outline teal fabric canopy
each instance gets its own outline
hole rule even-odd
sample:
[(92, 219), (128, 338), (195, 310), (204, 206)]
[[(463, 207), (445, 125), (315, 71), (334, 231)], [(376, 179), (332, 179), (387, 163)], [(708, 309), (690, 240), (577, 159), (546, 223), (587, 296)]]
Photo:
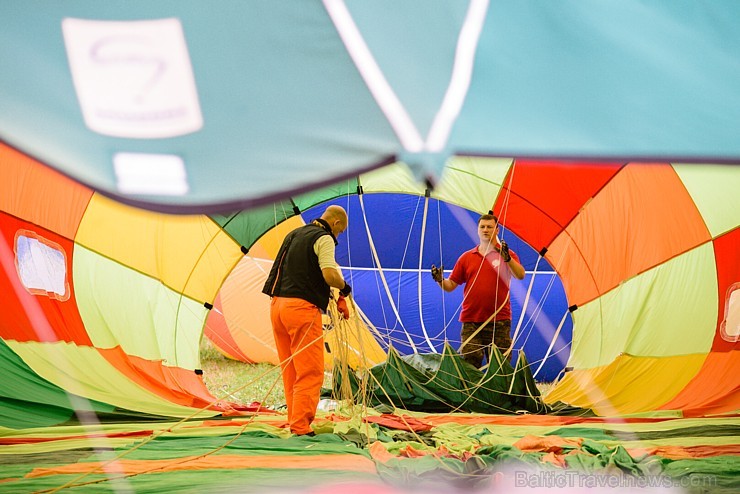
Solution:
[(434, 181), (446, 158), (453, 154), (633, 161), (740, 162), (740, 91), (740, 29), (740, 3), (733, 0), (644, 2), (636, 0), (609, 0), (600, 2), (515, 0), (418, 0), (365, 2), (361, 0), (210, 1), (86, 0), (10, 0), (0, 3), (0, 140), (118, 200), (157, 210), (177, 212), (213, 212), (256, 206), (402, 159), (419, 177)]

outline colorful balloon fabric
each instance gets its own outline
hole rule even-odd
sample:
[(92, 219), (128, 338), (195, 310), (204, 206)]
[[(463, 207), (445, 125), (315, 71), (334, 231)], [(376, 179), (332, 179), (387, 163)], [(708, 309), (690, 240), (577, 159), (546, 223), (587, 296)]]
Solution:
[[(436, 1), (360, 1), (202, 2), (5, 0), (0, 9), (0, 492), (241, 492), (372, 493), (502, 491), (608, 492), (607, 486), (695, 493), (740, 491), (740, 139), (739, 3), (734, 0), (651, 2)], [(321, 401), (312, 437), (292, 437), (283, 408), (236, 402), (227, 386), (216, 391), (205, 385), (200, 352), (204, 336), (235, 363), (277, 363), (262, 285), (285, 233), (319, 216), (328, 204), (339, 204), (349, 212), (350, 226), (338, 241), (337, 260), (352, 289), (349, 321), (339, 320), (333, 303), (324, 317), (325, 366), (345, 394)], [(528, 273), (511, 284), (513, 365), (467, 369), (458, 354), (462, 289), (445, 294), (430, 277), (432, 264), (450, 271), (459, 255), (476, 244), (476, 219), (490, 210), (500, 218), (500, 236), (519, 256)]]
[[(530, 326), (526, 316), (514, 330), (534, 372), (546, 355), (562, 378), (546, 398), (609, 415), (676, 409), (687, 415), (703, 415), (738, 410), (736, 282), (739, 278), (738, 240), (740, 175), (735, 167), (702, 165), (557, 163), (503, 159), (457, 158), (449, 163), (439, 184), (427, 194), (400, 163), (361, 176), (357, 180), (261, 209), (220, 216), (179, 216), (143, 211), (113, 201), (52, 171), (7, 146), (3, 146), (2, 242), (4, 308), (2, 330), (5, 371), (20, 377), (2, 384), (7, 423), (12, 426), (24, 403), (56, 411), (40, 421), (60, 421), (82, 406), (113, 412), (124, 410), (163, 416), (214, 415), (235, 406), (210, 395), (199, 374), (198, 346), (203, 330), (229, 355), (251, 361), (272, 361), (266, 297), (260, 293), (261, 281), (283, 233), (315, 215), (328, 203), (345, 204), (352, 219), (352, 231), (341, 237), (338, 259), (354, 290), (357, 329), (353, 343), (354, 367), (369, 367), (383, 361), (390, 345), (404, 353), (436, 350), (459, 337), (455, 311), (460, 301), (444, 299), (427, 272), (434, 260), (451, 268), (459, 251), (473, 244), (476, 216), (491, 209), (501, 218), (505, 236), (515, 251), (543, 254), (526, 260), (530, 280), (522, 281), (520, 307), (541, 317)], [(560, 280), (567, 302), (558, 301), (554, 312), (531, 295), (541, 268), (548, 283)], [(327, 366), (332, 362), (332, 335), (328, 330)], [(451, 216), (459, 219), (457, 229), (451, 230)], [(573, 332), (564, 324), (572, 317)]]
[[(451, 268), (460, 253), (474, 244), (476, 216), (491, 209), (501, 218), (504, 239), (523, 257), (528, 279), (512, 287), (512, 304), (519, 319), (512, 325), (516, 334), (515, 348), (523, 348), (538, 379), (546, 381), (565, 376), (547, 400), (563, 401), (607, 415), (679, 408), (689, 415), (737, 410), (737, 316), (732, 308), (738, 294), (738, 196), (734, 191), (740, 180), (736, 167), (717, 165), (572, 163), (459, 157), (448, 163), (439, 185), (428, 194), (399, 164), (363, 175), (357, 181), (332, 192), (337, 197), (328, 202), (342, 205), (350, 212), (350, 227), (338, 247), (340, 265), (355, 288), (355, 299), (386, 349), (390, 344), (403, 353), (441, 351), (445, 342), (460, 342), (457, 315), (462, 294), (443, 295), (427, 272), (433, 263)], [(322, 205), (301, 214), (310, 219), (319, 215)]]
[[(463, 290), (445, 295), (428, 274), (432, 264), (448, 266), (448, 275), (457, 257), (478, 242), (475, 224), (479, 215), (492, 207), (497, 187), (475, 175), (475, 166), (487, 166), (492, 177), (500, 183), (512, 160), (457, 160), (429, 197), (401, 163), (359, 177), (301, 202), (299, 215), (279, 224), (257, 239), (240, 237), (249, 250), (245, 257), (226, 280), (206, 325), (206, 334), (227, 355), (249, 362), (276, 362), (265, 299), (261, 291), (268, 269), (286, 232), (320, 216), (327, 204), (339, 204), (349, 212), (349, 228), (339, 239), (337, 258), (345, 276), (353, 288), (354, 301), (382, 348), (381, 354), (365, 352), (368, 366), (380, 362), (391, 345), (403, 354), (433, 352), (441, 353), (447, 341), (457, 348), (460, 343), (458, 319)], [(537, 253), (508, 229), (501, 233), (532, 271), (522, 283), (513, 284), (511, 302), (515, 312), (524, 315), (516, 321), (519, 347), (524, 347), (529, 358), (543, 364), (538, 375), (542, 380), (552, 381), (561, 373), (567, 361), (572, 324), (561, 282), (546, 260), (538, 258)], [(219, 221), (236, 237), (247, 223), (268, 225), (293, 212), (291, 205), (273, 210), (246, 211)], [(561, 340), (550, 347), (552, 336), (560, 323)], [(257, 218), (268, 215), (268, 222)]]

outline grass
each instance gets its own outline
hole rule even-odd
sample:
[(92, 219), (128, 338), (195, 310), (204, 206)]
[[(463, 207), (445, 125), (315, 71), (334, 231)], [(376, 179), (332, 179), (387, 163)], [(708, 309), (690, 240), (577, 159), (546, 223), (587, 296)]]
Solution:
[(271, 364), (262, 363), (258, 364), (249, 364), (228, 358), (221, 354), (207, 338), (203, 337), (201, 342), (200, 351), (201, 363), (205, 385), (213, 395), (220, 399), (247, 404), (254, 402), (259, 402), (264, 406), (279, 406), (285, 403), (284, 392), (279, 367)]
[[(258, 402), (267, 407), (278, 407), (285, 403), (284, 391), (278, 366), (264, 363), (256, 364), (250, 364), (230, 359), (221, 354), (207, 338), (203, 336), (200, 348), (200, 356), (204, 382), (209, 391), (219, 399), (247, 404)], [(546, 395), (555, 383), (538, 383), (536, 383), (542, 395)], [(331, 387), (331, 375), (326, 372), (325, 387)]]

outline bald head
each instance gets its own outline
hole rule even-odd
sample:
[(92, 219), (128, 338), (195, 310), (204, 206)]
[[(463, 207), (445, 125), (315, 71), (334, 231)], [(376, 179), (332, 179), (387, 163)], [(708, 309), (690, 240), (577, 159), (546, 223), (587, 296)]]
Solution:
[(336, 237), (346, 229), (348, 224), (348, 219), (346, 211), (341, 206), (335, 205), (329, 205), (322, 215), (321, 218), (329, 224), (335, 237)]

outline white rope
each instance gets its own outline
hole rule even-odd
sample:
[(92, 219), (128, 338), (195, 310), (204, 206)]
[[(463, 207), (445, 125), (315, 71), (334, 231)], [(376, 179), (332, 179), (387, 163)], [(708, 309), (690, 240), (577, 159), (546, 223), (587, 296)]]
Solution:
[(566, 312), (562, 318), (555, 332), (548, 348), (538, 367), (533, 374), (533, 378), (535, 378), (547, 360), (554, 346), (555, 342), (559, 339), (559, 335), (566, 319), (570, 311), (566, 310)]
[(512, 345), (516, 342), (518, 336), (522, 325), (522, 323), (525, 317), (531, 295), (531, 292), (533, 287), (538, 266), (542, 257), (538, 255), (538, 258), (528, 286), (521, 312), (515, 331), (512, 337)]
[(422, 307), (422, 267), (425, 234), (428, 209), (429, 198), (427, 195), (424, 202), (424, 210), (422, 220), (422, 225), (420, 239), (420, 246), (418, 267), (417, 280), (417, 291), (418, 299), (419, 319), (423, 335), (432, 352), (436, 352), (436, 349), (430, 340), (430, 339), (425, 326)]
[(392, 296), (386, 279), (374, 244), (372, 235), (367, 220), (363, 197), (363, 194), (359, 194), (358, 197), (363, 216), (363, 219), (371, 252), (374, 260), (378, 268), (378, 273), (381, 279), (385, 291), (394, 313), (414, 353), (418, 353), (416, 346), (404, 325)]
[[(537, 306), (532, 310), (524, 324), (524, 332), (531, 322), (531, 326), (527, 332), (523, 343), (519, 346), (522, 348), (526, 345), (536, 325), (536, 322), (539, 318), (543, 310), (543, 304), (538, 302)], [(549, 274), (550, 277), (546, 286), (540, 298), (540, 302), (547, 299), (549, 296), (557, 276), (557, 273), (553, 271), (536, 272), (537, 275)]]
[[(444, 277), (443, 265), (442, 238), (441, 213), (440, 207), (441, 201), (437, 200), (437, 221), (438, 235), (439, 249), (440, 269), (442, 269), (442, 273)], [(442, 289), (442, 316), (443, 326), (439, 334), (446, 333), (446, 329), (448, 324), (446, 314), (445, 294), (446, 292)]]

